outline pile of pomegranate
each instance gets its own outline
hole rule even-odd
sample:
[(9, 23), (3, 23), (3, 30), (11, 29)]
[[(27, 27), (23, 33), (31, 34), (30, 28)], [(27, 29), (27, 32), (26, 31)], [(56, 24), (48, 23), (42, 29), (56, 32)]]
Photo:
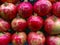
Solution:
[(60, 45), (60, 0), (0, 0), (0, 45)]

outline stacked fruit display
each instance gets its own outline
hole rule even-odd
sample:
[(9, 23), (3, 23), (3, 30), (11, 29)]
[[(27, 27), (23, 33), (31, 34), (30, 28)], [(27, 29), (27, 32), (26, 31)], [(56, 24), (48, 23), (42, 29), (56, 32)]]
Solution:
[(0, 45), (11, 45), (9, 44), (14, 45), (60, 45), (60, 34), (59, 36), (60, 32), (60, 1), (59, 3), (60, 0), (0, 0)]

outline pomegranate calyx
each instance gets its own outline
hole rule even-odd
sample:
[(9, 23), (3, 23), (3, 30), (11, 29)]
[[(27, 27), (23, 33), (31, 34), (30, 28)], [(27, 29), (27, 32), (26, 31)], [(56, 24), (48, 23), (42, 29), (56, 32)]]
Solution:
[(34, 13), (34, 16), (37, 16), (37, 13)]
[(15, 33), (18, 34), (18, 32)]
[(37, 34), (41, 34), (43, 32), (37, 31)]
[(6, 6), (9, 4), (6, 2), (3, 4)]
[(20, 18), (19, 14), (17, 14), (17, 18)]
[(4, 33), (3, 35), (1, 31), (0, 36), (4, 35)]
[(28, 0), (24, 0), (24, 2), (28, 2)]
[(53, 21), (56, 21), (57, 19), (56, 15), (55, 17), (54, 15)]

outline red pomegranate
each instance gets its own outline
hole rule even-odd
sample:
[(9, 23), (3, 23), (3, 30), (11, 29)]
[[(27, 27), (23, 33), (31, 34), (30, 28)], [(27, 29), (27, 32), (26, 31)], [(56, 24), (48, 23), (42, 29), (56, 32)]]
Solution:
[(46, 38), (47, 42), (46, 40), (47, 45), (60, 45), (60, 36), (49, 36)]
[(24, 45), (26, 42), (27, 37), (25, 33), (23, 32), (19, 32), (12, 35), (12, 41), (13, 45)]
[(43, 24), (43, 19), (35, 14), (31, 16), (30, 16), (27, 21), (28, 26), (31, 31), (36, 31), (42, 28)]
[(16, 15), (17, 10), (15, 5), (11, 3), (5, 3), (1, 5), (0, 8), (0, 16), (6, 20), (10, 20), (14, 18)]
[(45, 21), (45, 31), (49, 34), (59, 34), (60, 32), (60, 18), (58, 18), (55, 16), (52, 16), (48, 17)]
[(21, 18), (14, 18), (12, 21), (11, 25), (14, 30), (17, 31), (24, 31), (27, 26), (26, 20)]
[(1, 33), (0, 31), (0, 45), (8, 45), (11, 40), (11, 34), (6, 32), (7, 33)]
[(60, 17), (60, 2), (56, 2), (55, 4), (54, 2), (53, 8), (52, 6), (53, 12), (56, 16)]
[(19, 4), (18, 7), (18, 13), (21, 17), (26, 18), (30, 17), (32, 15), (33, 9), (32, 5), (28, 2), (26, 1), (28, 0), (25, 0), (25, 1)]
[(46, 0), (47, 1), (43, 0), (39, 0), (41, 1), (37, 1), (34, 5), (34, 11), (40, 16), (44, 16), (49, 13), (52, 7), (52, 5), (50, 1)]
[(5, 2), (11, 3), (15, 3), (19, 0), (0, 0), (4, 3)]
[(44, 45), (45, 41), (45, 38), (42, 32), (30, 32), (28, 36), (28, 44), (31, 45)]
[(10, 24), (6, 21), (0, 18), (0, 31), (4, 32), (9, 30), (10, 28)]

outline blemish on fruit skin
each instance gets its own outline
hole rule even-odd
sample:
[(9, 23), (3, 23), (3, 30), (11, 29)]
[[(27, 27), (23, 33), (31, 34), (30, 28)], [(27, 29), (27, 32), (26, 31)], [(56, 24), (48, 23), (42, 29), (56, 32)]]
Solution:
[[(14, 36), (12, 36), (13, 38), (12, 39), (14, 40), (15, 44), (20, 45), (24, 45), (26, 41), (26, 34), (23, 32), (18, 33), (18, 31), (16, 35), (16, 33), (12, 35)], [(13, 44), (14, 44), (14, 43), (13, 42)]]
[(19, 18), (15, 17), (17, 18), (13, 19), (11, 24), (12, 28), (16, 31), (24, 31), (27, 25), (27, 24), (26, 20), (22, 18)]
[[(60, 18), (56, 18), (55, 16), (52, 16), (48, 17), (45, 21), (45, 31), (49, 34), (59, 34), (60, 32), (60, 27), (59, 29), (60, 25)], [(55, 18), (55, 19), (54, 20), (54, 18)]]
[(48, 36), (47, 38), (47, 42), (45, 42), (49, 45), (60, 45), (60, 37), (58, 36)]
[(0, 21), (0, 31), (3, 32), (8, 31), (10, 28), (10, 24), (6, 21), (1, 18)]
[(56, 19), (56, 23), (55, 21), (54, 24), (52, 28), (53, 31), (52, 32), (56, 34), (57, 33), (55, 32), (60, 33), (60, 22), (59, 21), (60, 19)]
[(42, 38), (42, 36), (44, 36), (42, 33), (38, 34), (35, 32), (31, 32), (28, 36), (28, 44), (31, 45), (41, 45), (39, 44), (44, 45), (45, 39), (45, 37)]
[(55, 45), (60, 45), (60, 38), (58, 41), (57, 39), (57, 44)]

